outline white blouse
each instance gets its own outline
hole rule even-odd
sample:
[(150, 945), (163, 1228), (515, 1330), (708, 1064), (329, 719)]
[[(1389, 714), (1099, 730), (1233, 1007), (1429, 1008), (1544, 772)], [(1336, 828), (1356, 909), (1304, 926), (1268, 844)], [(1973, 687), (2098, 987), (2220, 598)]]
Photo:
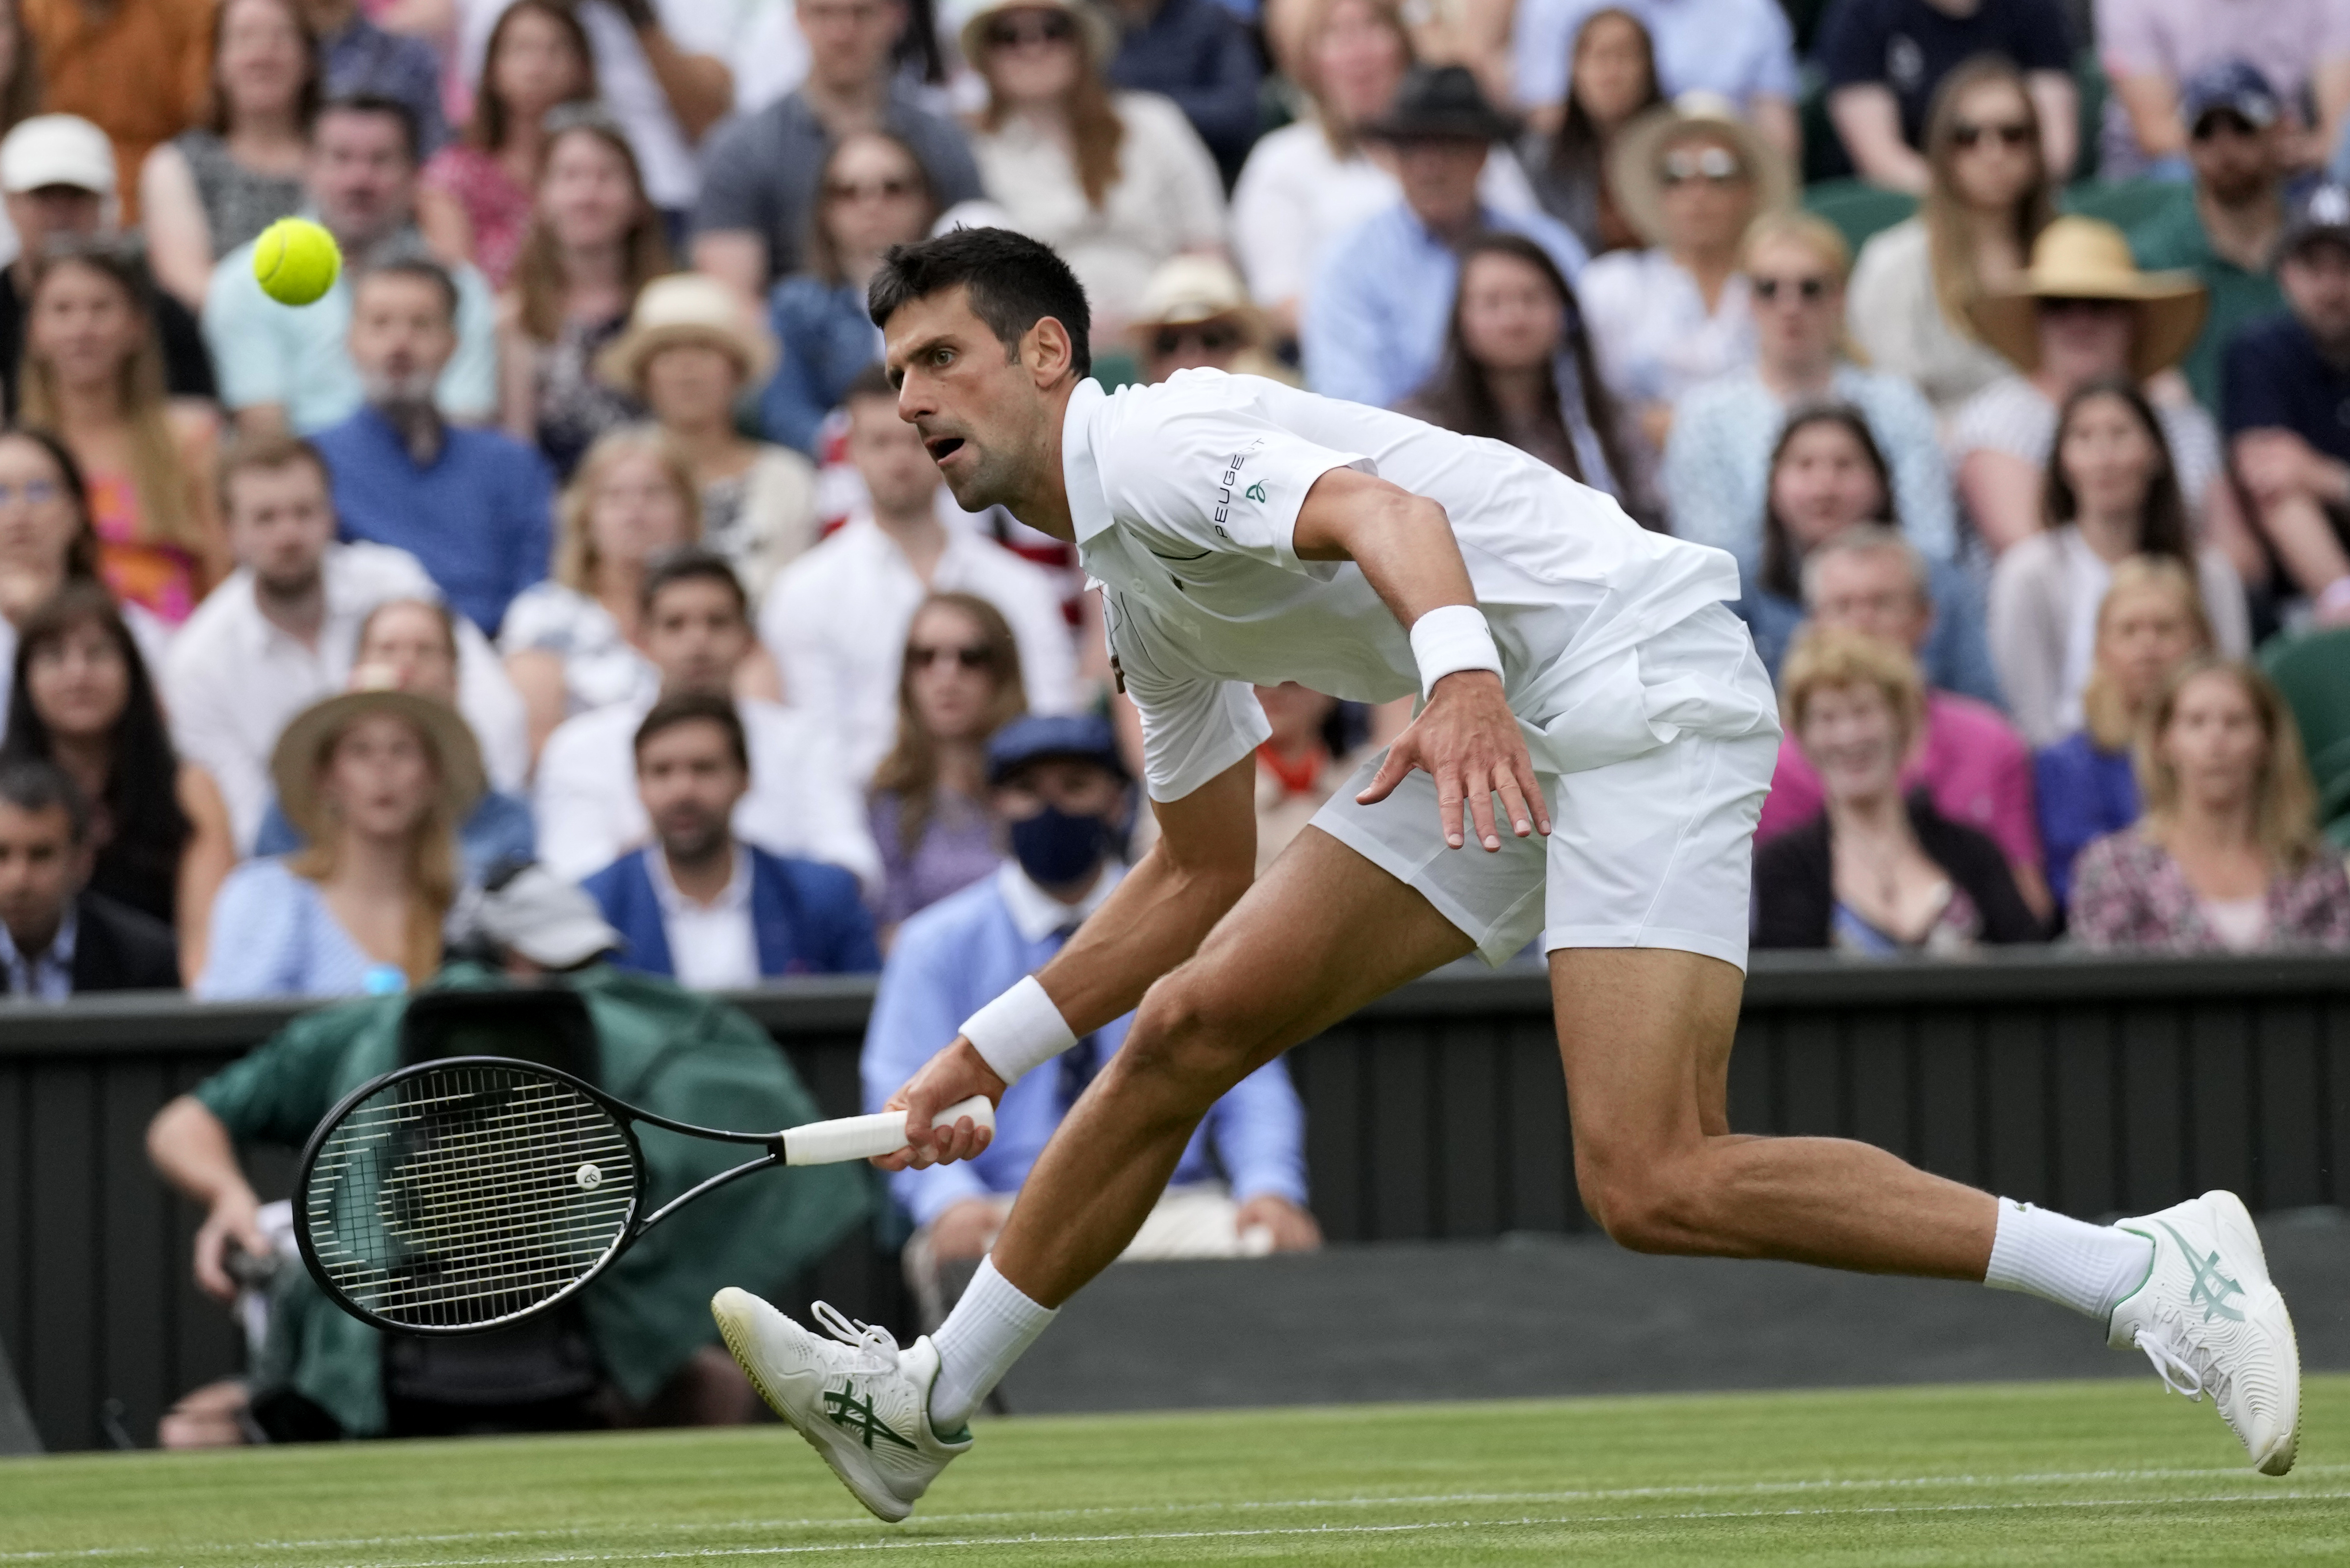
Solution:
[(1729, 277), (1710, 313), (1694, 278), (1663, 249), (1614, 251), (1592, 260), (1575, 283), (1605, 381), (1618, 397), (1632, 403), (1671, 402), (1696, 386), (1754, 363), (1757, 340), (1748, 305), (1748, 285), (1742, 274)]
[(563, 659), (567, 714), (577, 714), (623, 702), (649, 704), (660, 693), (660, 670), (625, 638), (616, 618), (595, 598), (549, 577), (525, 590), (513, 600), (501, 628), (499, 651), (507, 658), (527, 650), (550, 651)]

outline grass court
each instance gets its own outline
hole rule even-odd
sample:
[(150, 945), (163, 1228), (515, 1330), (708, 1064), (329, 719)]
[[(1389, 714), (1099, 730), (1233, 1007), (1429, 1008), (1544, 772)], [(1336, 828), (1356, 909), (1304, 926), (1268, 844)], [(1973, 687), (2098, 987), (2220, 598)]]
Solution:
[(2282, 1481), (2256, 1476), (2211, 1410), (2168, 1395), (2152, 1377), (2111, 1382), (993, 1420), (905, 1526), (885, 1527), (863, 1514), (800, 1439), (784, 1428), (57, 1458), (0, 1462), (0, 1568), (265, 1568), (891, 1561), (961, 1563), (2269, 1563), (2350, 1562), (2350, 1376), (2308, 1380), (2300, 1466)]

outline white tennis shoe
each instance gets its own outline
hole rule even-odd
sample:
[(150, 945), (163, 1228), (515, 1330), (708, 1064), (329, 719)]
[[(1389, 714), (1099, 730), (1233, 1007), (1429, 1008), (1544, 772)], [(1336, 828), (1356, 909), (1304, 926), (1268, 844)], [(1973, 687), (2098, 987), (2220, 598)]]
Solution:
[(2247, 1448), (2257, 1470), (2277, 1477), (2287, 1473), (2295, 1459), (2300, 1416), (2300, 1367), (2295, 1335), (2284, 1301), (2271, 1281), (2255, 1226), (2241, 1200), (2230, 1192), (2216, 1190), (2151, 1215), (2118, 1221), (2119, 1227), (2151, 1241), (2155, 1256), (2145, 1283), (2116, 1307), (2110, 1321), (2109, 1344), (2116, 1349), (2140, 1348), (2170, 1389), (2197, 1401), (2208, 1391), (2223, 1418)]
[(968, 1428), (947, 1438), (933, 1432), (927, 1404), (940, 1360), (927, 1335), (902, 1351), (888, 1330), (852, 1322), (825, 1303), (815, 1303), (813, 1314), (832, 1337), (818, 1337), (760, 1298), (730, 1286), (714, 1295), (711, 1308), (726, 1344), (765, 1402), (811, 1445), (863, 1505), (886, 1522), (900, 1522), (947, 1464), (972, 1446)]

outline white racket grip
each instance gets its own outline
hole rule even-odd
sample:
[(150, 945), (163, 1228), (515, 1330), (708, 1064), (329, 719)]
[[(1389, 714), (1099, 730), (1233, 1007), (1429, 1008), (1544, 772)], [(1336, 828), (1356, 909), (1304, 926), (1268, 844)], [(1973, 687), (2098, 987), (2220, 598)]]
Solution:
[[(808, 1166), (847, 1162), (889, 1155), (906, 1147), (910, 1142), (906, 1112), (886, 1112), (834, 1119), (787, 1129), (783, 1135), (786, 1166)], [(949, 1126), (967, 1116), (981, 1127), (993, 1129), (995, 1110), (985, 1096), (975, 1096), (946, 1107), (934, 1119), (934, 1126)]]

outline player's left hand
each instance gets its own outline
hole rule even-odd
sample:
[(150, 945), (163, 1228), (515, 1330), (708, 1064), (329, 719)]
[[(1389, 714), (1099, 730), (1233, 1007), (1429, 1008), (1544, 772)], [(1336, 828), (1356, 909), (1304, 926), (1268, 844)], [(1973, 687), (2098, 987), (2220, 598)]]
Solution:
[(1357, 796), (1357, 804), (1371, 805), (1386, 798), (1416, 766), (1429, 772), (1437, 785), (1441, 826), (1450, 847), (1462, 847), (1465, 828), (1472, 824), (1481, 846), (1490, 853), (1502, 847), (1492, 801), (1497, 793), (1503, 802), (1511, 829), (1517, 837), (1552, 831), (1545, 801), (1516, 719), (1508, 705), (1500, 676), (1489, 670), (1460, 670), (1439, 679), (1419, 714), (1395, 741), (1372, 784)]

